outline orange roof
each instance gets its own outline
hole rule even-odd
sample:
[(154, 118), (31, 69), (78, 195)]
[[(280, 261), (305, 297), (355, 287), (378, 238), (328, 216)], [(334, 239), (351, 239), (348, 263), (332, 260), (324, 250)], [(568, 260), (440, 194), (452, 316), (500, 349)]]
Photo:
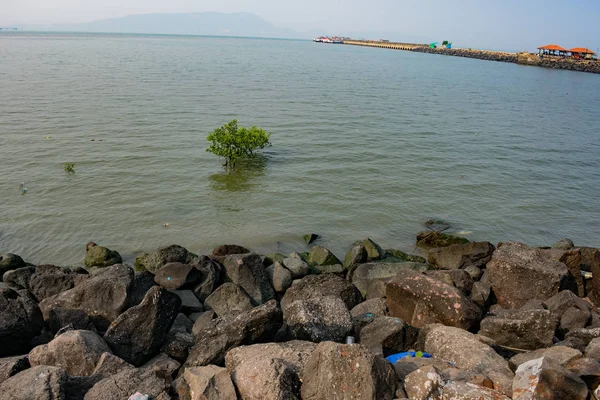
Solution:
[(591, 54), (596, 54), (596, 53), (589, 49), (585, 48), (573, 48), (569, 50), (568, 51), (572, 53)]
[(566, 49), (560, 46), (553, 44), (551, 44), (549, 45), (544, 46), (537, 48), (540, 49), (554, 51), (567, 51)]

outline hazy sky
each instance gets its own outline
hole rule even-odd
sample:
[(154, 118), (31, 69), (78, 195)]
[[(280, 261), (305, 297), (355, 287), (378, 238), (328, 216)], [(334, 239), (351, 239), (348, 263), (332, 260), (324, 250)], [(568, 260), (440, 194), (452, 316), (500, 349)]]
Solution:
[(86, 22), (98, 19), (136, 14), (166, 12), (175, 13), (211, 11), (230, 12), (249, 12), (257, 14), (278, 27), (290, 28), (305, 34), (321, 33), (354, 36), (370, 36), (375, 40), (377, 35), (386, 35), (388, 39), (423, 42), (449, 40), (459, 47), (480, 47), (513, 50), (531, 50), (539, 45), (557, 43), (565, 47), (586, 46), (596, 50), (600, 45), (600, 0), (344, 0), (108, 0), (0, 0), (0, 25)]

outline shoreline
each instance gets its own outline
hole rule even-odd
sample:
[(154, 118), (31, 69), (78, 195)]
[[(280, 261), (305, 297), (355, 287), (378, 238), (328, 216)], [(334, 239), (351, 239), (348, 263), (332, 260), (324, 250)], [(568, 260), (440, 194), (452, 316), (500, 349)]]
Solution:
[(554, 57), (548, 56), (541, 59), (536, 54), (530, 53), (516, 53), (485, 50), (479, 50), (456, 48), (449, 49), (441, 48), (431, 48), (424, 44), (416, 44), (392, 42), (382, 42), (351, 40), (344, 40), (343, 45), (349, 45), (371, 47), (399, 50), (441, 55), (511, 63), (529, 66), (535, 66), (552, 69), (557, 69), (598, 74), (600, 74), (600, 60), (589, 61), (583, 60), (573, 60), (565, 58)]

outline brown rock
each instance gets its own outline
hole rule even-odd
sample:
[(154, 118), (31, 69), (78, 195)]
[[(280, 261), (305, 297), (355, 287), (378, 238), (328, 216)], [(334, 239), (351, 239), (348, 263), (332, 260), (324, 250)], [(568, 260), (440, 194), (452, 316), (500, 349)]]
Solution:
[(440, 269), (445, 269), (449, 270), (458, 269), (463, 269), (470, 266), (483, 267), (491, 258), (495, 248), (490, 242), (470, 242), (463, 244), (457, 244), (445, 247), (430, 249), (428, 252), (428, 262)]
[(294, 367), (279, 358), (271, 359), (260, 358), (240, 364), (232, 373), (232, 378), (241, 398), (248, 400), (288, 400), (300, 399), (300, 380)]
[(412, 348), (417, 339), (418, 331), (398, 318), (382, 316), (377, 318), (372, 322), (364, 327), (360, 331), (360, 344), (366, 347), (375, 354), (386, 357)]
[[(364, 296), (369, 291), (369, 287), (377, 284), (378, 283), (384, 283), (386, 284), (394, 279), (397, 274), (406, 270), (419, 271), (425, 271), (430, 267), (426, 264), (412, 262), (394, 263), (388, 263), (383, 262), (379, 263), (370, 263), (357, 265), (352, 275), (352, 282)], [(380, 298), (385, 296), (376, 296)]]
[(21, 400), (19, 399), (32, 400), (61, 400), (66, 398), (67, 382), (67, 372), (63, 369), (58, 367), (42, 365), (44, 366), (36, 366), (25, 370), (13, 376), (0, 384), (0, 398), (8, 400)]
[(583, 354), (578, 350), (564, 346), (555, 346), (537, 350), (530, 352), (518, 354), (509, 359), (509, 367), (514, 371), (522, 364), (526, 362), (544, 357), (552, 360), (563, 366), (574, 360), (581, 358)]
[(253, 300), (255, 305), (263, 304), (275, 297), (275, 293), (269, 279), (266, 269), (263, 265), (261, 257), (258, 254), (250, 253), (248, 254), (235, 254), (224, 257), (222, 261), (227, 279), (228, 280), (242, 287)]
[(113, 355), (112, 353), (104, 352), (101, 356), (93, 371), (92, 375), (99, 376), (103, 379), (107, 378), (120, 372), (125, 369), (132, 369), (135, 367), (117, 356)]
[(250, 250), (242, 246), (236, 245), (220, 245), (213, 250), (213, 256), (218, 257), (237, 254), (245, 254), (250, 253)]
[(344, 279), (332, 274), (324, 274), (322, 275), (310, 275), (301, 279), (287, 290), (281, 301), (281, 306), (284, 310), (287, 305), (297, 300), (305, 300), (313, 298), (318, 298), (326, 296), (336, 296), (342, 299), (349, 310), (363, 301), (362, 296), (355, 286)]
[(155, 282), (164, 288), (174, 290), (189, 286), (200, 280), (202, 273), (191, 264), (184, 264), (177, 262), (167, 263), (156, 271), (154, 278)]
[(27, 355), (17, 356), (4, 358), (0, 358), (0, 384), (9, 378), (30, 367)]
[(205, 305), (208, 309), (212, 310), (219, 316), (225, 315), (232, 312), (240, 312), (247, 311), (253, 308), (252, 300), (241, 286), (228, 282), (220, 286), (210, 295), (205, 299)]
[(513, 400), (543, 399), (552, 400), (560, 400), (564, 399), (577, 400), (587, 400), (588, 389), (585, 383), (576, 375), (549, 358), (544, 358), (532, 360), (520, 365), (516, 372), (513, 384)]
[(438, 390), (444, 383), (441, 373), (435, 366), (432, 365), (426, 366), (412, 372), (405, 377), (404, 388), (406, 392), (411, 400), (426, 400), (430, 399), (432, 394)]
[(365, 301), (355, 306), (350, 312), (352, 317), (356, 318), (365, 314), (372, 314), (376, 316), (387, 316), (387, 307), (385, 298), (374, 298)]
[(202, 400), (207, 399), (224, 400), (237, 400), (236, 392), (229, 373), (225, 368), (220, 367), (213, 365), (199, 367), (187, 368), (183, 376), (189, 388), (191, 400)]
[(163, 379), (159, 378), (153, 370), (149, 369), (141, 369), (129, 368), (123, 370), (116, 374), (102, 380), (95, 384), (85, 395), (84, 400), (123, 400), (128, 398), (137, 392), (147, 395), (151, 398), (157, 400), (166, 400), (170, 399), (168, 392), (168, 386)]

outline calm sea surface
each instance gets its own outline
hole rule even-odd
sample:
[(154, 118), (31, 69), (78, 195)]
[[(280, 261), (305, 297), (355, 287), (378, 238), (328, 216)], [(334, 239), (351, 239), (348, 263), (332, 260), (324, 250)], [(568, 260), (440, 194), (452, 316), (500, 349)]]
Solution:
[[(417, 53), (296, 41), (198, 37), (1, 33), (0, 38), (0, 252), (16, 252), (32, 263), (78, 264), (83, 260), (85, 243), (91, 240), (117, 250), (129, 260), (140, 252), (176, 242), (200, 254), (221, 243), (239, 243), (261, 252), (304, 250), (300, 235), (313, 231), (323, 236), (322, 243), (342, 257), (354, 240), (370, 237), (385, 247), (413, 250), (414, 236), (428, 218), (444, 218), (469, 239), (493, 241), (518, 240), (534, 245), (546, 245), (567, 236), (580, 245), (600, 245), (600, 76)], [(217, 157), (205, 152), (208, 132), (234, 118), (242, 125), (257, 125), (273, 132), (267, 162), (232, 173), (224, 171)], [(76, 175), (63, 171), (64, 162), (75, 162)], [(23, 182), (29, 191), (23, 196), (19, 186)]]

